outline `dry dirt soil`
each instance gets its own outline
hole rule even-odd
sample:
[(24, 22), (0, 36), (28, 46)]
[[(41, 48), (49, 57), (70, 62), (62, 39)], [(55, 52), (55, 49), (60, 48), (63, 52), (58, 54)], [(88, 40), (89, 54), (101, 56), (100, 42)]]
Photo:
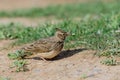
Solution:
[[(9, 60), (7, 56), (8, 52), (12, 52), (20, 48), (21, 47), (13, 47), (15, 48), (10, 48), (1, 50), (0, 53), (0, 76), (12, 78), (10, 79), (15, 80), (120, 80), (120, 67), (119, 65), (115, 66), (106, 66), (101, 64), (100, 61), (103, 58), (96, 57), (98, 56), (93, 56), (95, 52), (95, 51), (83, 49), (84, 48), (80, 48), (68, 50), (63, 50), (60, 55), (59, 55), (52, 60), (44, 61), (40, 60), (37, 56), (32, 59), (25, 59), (28, 61), (28, 65), (27, 66), (29, 70), (30, 71), (24, 72), (12, 72), (15, 70), (10, 68), (10, 64), (14, 61), (13, 60)], [(13, 41), (5, 40), (1, 40), (0, 47), (1, 49), (6, 46), (6, 47)]]
[[(92, 55), (96, 52), (91, 50), (86, 50), (82, 48), (73, 49), (69, 50), (63, 50), (60, 55), (59, 55), (55, 58), (46, 62), (43, 61), (38, 58), (29, 59), (25, 59), (28, 61), (29, 65), (27, 65), (29, 70), (30, 71), (25, 72), (21, 72), (17, 73), (18, 72), (11, 72), (14, 71), (10, 68), (10, 64), (14, 61), (8, 59), (7, 54), (10, 52), (12, 52), (21, 47), (22, 46), (12, 48), (2, 49), (5, 47), (9, 46), (9, 44), (13, 41), (9, 40), (0, 40), (0, 76), (12, 78), (10, 79), (15, 80), (120, 80), (120, 65), (114, 66), (106, 66), (101, 64), (100, 61), (103, 59), (96, 56), (94, 56)], [(79, 1), (84, 2), (90, 0), (0, 0), (0, 10), (10, 10), (20, 8), (27, 8), (35, 6), (39, 6), (44, 7), (48, 5), (55, 4), (59, 4), (68, 3)], [(35, 21), (34, 21), (27, 19), (13, 19), (13, 21), (15, 21), (17, 20), (27, 24), (28, 25), (33, 25), (30, 23), (36, 24)], [(5, 23), (11, 21), (11, 19), (8, 19), (4, 18), (3, 22)], [(118, 60), (120, 60), (119, 58)]]

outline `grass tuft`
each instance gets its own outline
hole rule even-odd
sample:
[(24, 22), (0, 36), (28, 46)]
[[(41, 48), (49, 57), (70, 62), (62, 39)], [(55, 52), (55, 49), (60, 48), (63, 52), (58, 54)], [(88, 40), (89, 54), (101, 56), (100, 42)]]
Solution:
[(106, 65), (109, 66), (113, 66), (117, 65), (117, 61), (115, 59), (111, 58), (107, 58), (107, 59), (101, 61), (101, 63)]
[(15, 60), (12, 65), (11, 68), (15, 68), (16, 70), (16, 72), (24, 72), (29, 70), (27, 67), (27, 61), (23, 60)]
[(9, 58), (15, 60), (13, 59), (18, 59), (18, 60), (23, 58), (25, 56), (33, 54), (29, 52), (25, 52), (21, 50), (18, 50), (13, 53), (9, 53), (8, 56)]

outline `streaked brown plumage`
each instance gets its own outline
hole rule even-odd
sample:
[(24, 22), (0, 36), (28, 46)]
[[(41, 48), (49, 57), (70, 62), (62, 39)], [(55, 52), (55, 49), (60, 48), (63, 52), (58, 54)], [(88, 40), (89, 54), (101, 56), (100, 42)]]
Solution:
[[(43, 60), (46, 59), (51, 59), (58, 55), (61, 51), (64, 45), (64, 41), (66, 37), (67, 35), (68, 37), (68, 33), (60, 29), (56, 28), (56, 32), (54, 36), (48, 38), (42, 39), (39, 40), (33, 43), (22, 48), (20, 49), (23, 50), (25, 51), (23, 52), (29, 52), (33, 53), (33, 55), (37, 56), (43, 59)], [(27, 55), (24, 55), (25, 58)]]

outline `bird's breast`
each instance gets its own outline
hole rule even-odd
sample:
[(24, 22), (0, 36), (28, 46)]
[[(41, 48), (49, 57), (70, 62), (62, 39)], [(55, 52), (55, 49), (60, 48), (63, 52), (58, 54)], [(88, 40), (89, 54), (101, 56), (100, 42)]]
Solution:
[(51, 59), (58, 55), (61, 51), (53, 51), (55, 50), (49, 52), (43, 53), (38, 53), (37, 57), (38, 56), (48, 59)]

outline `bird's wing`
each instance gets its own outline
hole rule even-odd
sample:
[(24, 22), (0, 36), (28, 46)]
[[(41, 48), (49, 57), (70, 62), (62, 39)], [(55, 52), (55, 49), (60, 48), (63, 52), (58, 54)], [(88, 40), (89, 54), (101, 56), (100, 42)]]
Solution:
[(23, 49), (28, 52), (40, 52), (38, 53), (48, 52), (52, 50), (52, 48), (54, 48), (57, 43), (56, 41), (47, 39), (41, 39), (43, 40), (39, 40), (29, 45), (24, 47)]

